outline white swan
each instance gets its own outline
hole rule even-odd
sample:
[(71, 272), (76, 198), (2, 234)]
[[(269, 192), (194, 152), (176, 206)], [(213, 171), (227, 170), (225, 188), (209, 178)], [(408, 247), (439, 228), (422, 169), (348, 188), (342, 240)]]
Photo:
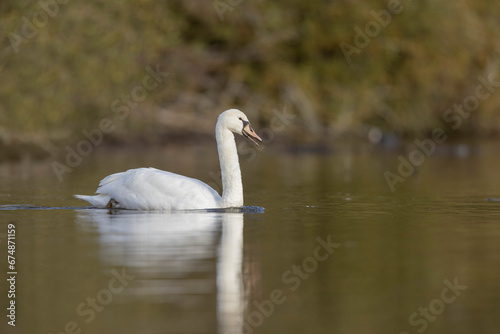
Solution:
[(248, 138), (257, 145), (263, 140), (253, 131), (246, 115), (238, 109), (230, 109), (220, 114), (216, 126), (216, 138), (220, 164), (223, 190), (221, 196), (211, 187), (199, 180), (152, 168), (140, 168), (110, 175), (101, 180), (95, 196), (75, 195), (75, 197), (86, 201), (98, 208), (119, 208), (141, 210), (184, 210), (239, 207), (243, 206), (243, 191), (241, 175), (235, 140), (233, 133), (239, 134)]

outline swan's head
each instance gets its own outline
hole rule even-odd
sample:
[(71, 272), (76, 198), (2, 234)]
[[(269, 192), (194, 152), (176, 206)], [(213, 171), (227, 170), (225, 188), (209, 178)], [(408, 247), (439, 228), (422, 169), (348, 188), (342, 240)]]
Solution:
[(237, 109), (229, 109), (220, 114), (218, 118), (218, 125), (225, 127), (234, 133), (242, 135), (251, 140), (254, 144), (258, 146), (259, 142), (262, 142), (262, 139), (256, 134), (251, 125), (247, 117), (244, 113)]

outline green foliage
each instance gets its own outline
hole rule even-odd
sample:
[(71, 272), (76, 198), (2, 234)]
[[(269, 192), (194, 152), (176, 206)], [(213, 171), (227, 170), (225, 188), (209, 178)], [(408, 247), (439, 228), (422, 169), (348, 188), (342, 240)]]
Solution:
[[(306, 125), (308, 119), (339, 132), (353, 132), (372, 126), (408, 135), (425, 133), (443, 124), (443, 112), (475, 91), (478, 75), (498, 74), (499, 26), (500, 4), (490, 0), (435, 0), (401, 1), (402, 11), (392, 16), (390, 23), (376, 34), (367, 45), (351, 55), (351, 63), (347, 62), (340, 45), (345, 42), (355, 47), (355, 26), (364, 31), (367, 23), (374, 20), (373, 13), (386, 9), (390, 1), (313, 1), (289, 0), (284, 2), (254, 1), (189, 1), (173, 0), (162, 2), (150, 0), (68, 2), (57, 6), (57, 13), (36, 31), (35, 35), (19, 45), (17, 54), (12, 46), (12, 34), (23, 35), (23, 18), (33, 22), (33, 15), (42, 11), (40, 3), (58, 4), (53, 0), (31, 1), (7, 0), (0, 3), (0, 132), (5, 139), (9, 136), (60, 138), (78, 138), (84, 128), (96, 128), (103, 117), (113, 117), (112, 103), (142, 83), (147, 67), (159, 66), (170, 75), (162, 85), (150, 92), (108, 138), (119, 141), (129, 138), (148, 138), (164, 135), (170, 128), (157, 122), (163, 110), (172, 110), (189, 115), (212, 116), (229, 107), (239, 107), (264, 123), (270, 120), (273, 108), (292, 107), (304, 120), (303, 131), (319, 130)], [(457, 129), (457, 133), (491, 133), (499, 130), (500, 93), (496, 92), (489, 99), (483, 101), (466, 126)], [(215, 6), (222, 3), (229, 9), (219, 16)]]

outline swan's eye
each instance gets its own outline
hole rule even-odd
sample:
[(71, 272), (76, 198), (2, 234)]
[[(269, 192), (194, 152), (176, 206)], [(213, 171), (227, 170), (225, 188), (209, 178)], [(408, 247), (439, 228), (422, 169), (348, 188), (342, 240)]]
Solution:
[(239, 116), (239, 120), (243, 121), (244, 120), (240, 117)]

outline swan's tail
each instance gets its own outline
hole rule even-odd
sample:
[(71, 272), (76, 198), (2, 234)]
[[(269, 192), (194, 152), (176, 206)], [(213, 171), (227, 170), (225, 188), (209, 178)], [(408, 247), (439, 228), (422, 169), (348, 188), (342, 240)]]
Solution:
[(98, 208), (106, 208), (106, 207), (110, 200), (110, 196), (100, 194), (98, 195), (91, 196), (85, 195), (74, 195), (74, 197), (85, 201)]

